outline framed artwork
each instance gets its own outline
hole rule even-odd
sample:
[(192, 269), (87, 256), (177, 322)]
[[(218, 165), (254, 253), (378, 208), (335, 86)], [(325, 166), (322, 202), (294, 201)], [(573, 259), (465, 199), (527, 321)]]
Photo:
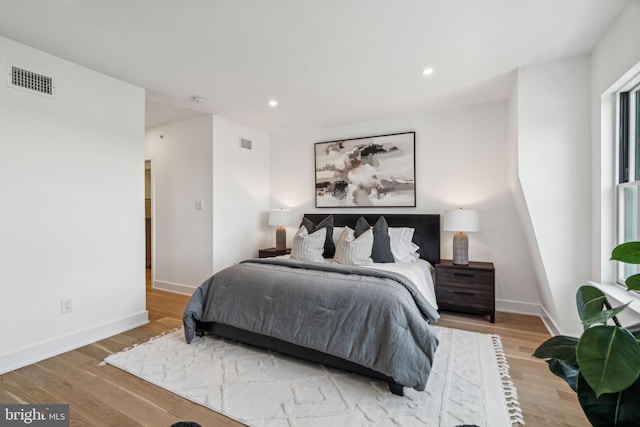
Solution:
[(332, 207), (416, 207), (415, 174), (415, 131), (393, 134), (315, 143), (315, 205), (319, 208)]

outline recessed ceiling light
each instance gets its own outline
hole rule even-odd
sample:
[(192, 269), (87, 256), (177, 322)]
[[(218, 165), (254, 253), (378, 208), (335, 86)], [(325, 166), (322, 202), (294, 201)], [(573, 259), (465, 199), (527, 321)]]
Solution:
[(205, 99), (203, 97), (197, 96), (192, 96), (192, 100), (194, 103), (201, 104), (205, 102)]
[(271, 100), (268, 102), (269, 106), (274, 107), (276, 107), (278, 104), (279, 103), (275, 100)]
[(429, 76), (433, 74), (434, 72), (434, 68), (432, 67), (428, 67), (422, 70), (422, 75), (427, 76)]

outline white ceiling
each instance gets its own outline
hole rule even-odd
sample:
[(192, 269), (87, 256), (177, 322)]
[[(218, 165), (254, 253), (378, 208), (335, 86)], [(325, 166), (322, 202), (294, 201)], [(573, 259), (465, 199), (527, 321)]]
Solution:
[[(298, 128), (327, 126), (505, 99), (513, 82), (514, 70), (521, 66), (557, 58), (588, 53), (630, 0), (0, 0), (0, 35), (147, 89), (147, 126), (189, 117), (199, 112), (212, 113), (265, 132), (278, 132)], [(435, 73), (427, 78), (420, 74), (425, 66), (435, 66)], [(193, 95), (206, 98), (203, 104), (192, 103)], [(278, 99), (277, 108), (267, 106), (270, 99)]]

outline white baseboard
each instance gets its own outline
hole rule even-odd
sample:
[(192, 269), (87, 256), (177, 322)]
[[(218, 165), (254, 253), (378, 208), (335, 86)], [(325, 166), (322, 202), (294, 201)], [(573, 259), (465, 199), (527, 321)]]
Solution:
[(556, 323), (553, 319), (548, 313), (543, 306), (540, 306), (540, 311), (539, 315), (547, 329), (552, 336), (560, 335), (560, 329)]
[(556, 323), (541, 304), (528, 303), (506, 300), (496, 300), (496, 311), (504, 312), (527, 315), (536, 316), (540, 317), (544, 325), (552, 336), (559, 335), (560, 331)]
[(527, 315), (536, 316), (540, 316), (540, 305), (538, 304), (507, 300), (496, 300), (496, 311), (504, 312)]
[(190, 296), (196, 291), (197, 287), (174, 283), (168, 282), (158, 281), (154, 281), (152, 286), (156, 289), (167, 291), (175, 293), (188, 295)]
[(147, 310), (119, 319), (88, 328), (66, 335), (25, 347), (20, 348), (0, 355), (0, 375), (20, 368), (63, 353), (127, 331), (129, 330), (149, 323), (148, 316)]

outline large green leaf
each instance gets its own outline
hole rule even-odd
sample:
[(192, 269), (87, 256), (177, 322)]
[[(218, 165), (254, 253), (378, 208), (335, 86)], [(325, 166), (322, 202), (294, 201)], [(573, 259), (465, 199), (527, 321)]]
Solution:
[(626, 329), (638, 339), (640, 338), (640, 323), (636, 323), (634, 324), (625, 326)]
[(627, 263), (634, 264), (640, 264), (640, 242), (636, 241), (632, 242), (623, 243), (615, 247), (612, 251), (611, 260), (615, 260)]
[(612, 319), (616, 316), (628, 306), (631, 302), (630, 300), (627, 304), (618, 307), (614, 309), (608, 310), (603, 310), (598, 312), (591, 316), (582, 319), (583, 325), (587, 328), (592, 325), (599, 324), (606, 324), (608, 320)]
[(547, 361), (550, 371), (559, 377), (565, 380), (575, 393), (578, 391), (577, 386), (577, 380), (579, 373), (577, 365), (573, 365), (557, 359), (549, 359)]
[(581, 373), (598, 397), (604, 393), (614, 393), (625, 389), (635, 382), (640, 374), (640, 346), (633, 335), (625, 329), (619, 327), (598, 325), (584, 331), (577, 346), (576, 352), (578, 364)]
[(629, 291), (630, 290), (640, 291), (640, 274), (636, 274), (631, 276), (626, 279), (625, 283)]
[(569, 363), (573, 365), (577, 365), (576, 350), (579, 340), (573, 337), (558, 335), (547, 340), (538, 347), (533, 354), (534, 357), (542, 359), (557, 359)]
[[(576, 293), (576, 303), (579, 315), (582, 322), (585, 322), (585, 319), (595, 318), (601, 312), (606, 300), (606, 297), (602, 291), (590, 285), (586, 285), (579, 288)], [(591, 325), (586, 325), (585, 328), (589, 326)]]
[(628, 388), (620, 392), (603, 394), (598, 398), (593, 390), (585, 380), (583, 376), (579, 375), (577, 381), (577, 395), (584, 412), (591, 424), (595, 427), (636, 427), (640, 425), (640, 405), (638, 405), (638, 399), (640, 395), (640, 379), (635, 382)]

